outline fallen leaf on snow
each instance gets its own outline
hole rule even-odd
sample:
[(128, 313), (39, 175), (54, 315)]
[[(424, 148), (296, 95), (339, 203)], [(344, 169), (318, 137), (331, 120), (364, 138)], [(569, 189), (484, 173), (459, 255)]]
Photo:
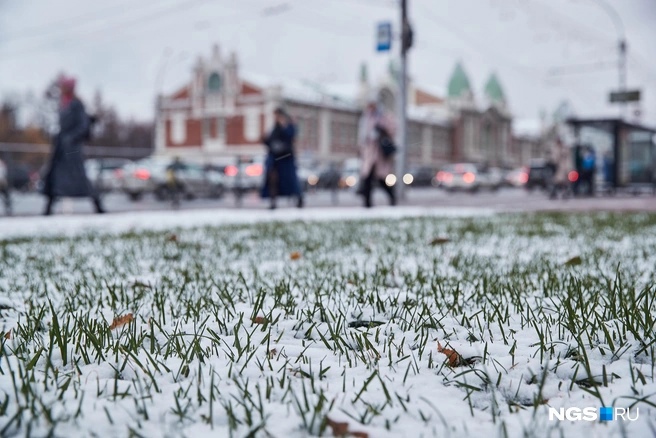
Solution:
[(433, 246), (442, 245), (451, 241), (450, 240), (448, 237), (437, 237), (433, 239), (432, 239), (430, 243)]
[(448, 359), (448, 365), (451, 367), (457, 367), (463, 365), (465, 362), (462, 357), (459, 353), (452, 349), (442, 347), (438, 340), (437, 347), (437, 351), (446, 355)]
[(564, 265), (569, 266), (577, 266), (582, 264), (582, 260), (580, 256), (574, 256), (565, 262)]
[(265, 317), (259, 316), (257, 316), (253, 318), (252, 321), (254, 324), (264, 324), (268, 323), (268, 321)]
[(167, 239), (170, 242), (178, 242), (178, 236), (176, 234), (172, 234), (168, 236)]
[(328, 417), (326, 417), (326, 422), (328, 426), (332, 429), (333, 436), (337, 437), (344, 436), (348, 433), (348, 423), (344, 422), (339, 422), (332, 420)]
[(301, 257), (301, 253), (297, 251), (295, 251), (290, 254), (290, 259), (293, 260), (299, 260)]
[(11, 328), (6, 334), (5, 332), (4, 339), (8, 340), (11, 339)]
[(132, 313), (129, 313), (125, 315), (120, 317), (115, 317), (111, 325), (110, 326), (110, 330), (114, 330), (115, 329), (123, 326), (129, 323), (134, 320), (134, 317)]
[(349, 431), (349, 426), (347, 422), (339, 422), (332, 420), (328, 417), (326, 417), (326, 424), (332, 429), (332, 433), (334, 437), (345, 437), (349, 436), (357, 438), (367, 438), (369, 437), (368, 433), (360, 431)]
[(276, 349), (275, 348), (270, 350), (269, 349), (268, 356), (269, 358), (273, 359), (277, 354), (278, 353)]

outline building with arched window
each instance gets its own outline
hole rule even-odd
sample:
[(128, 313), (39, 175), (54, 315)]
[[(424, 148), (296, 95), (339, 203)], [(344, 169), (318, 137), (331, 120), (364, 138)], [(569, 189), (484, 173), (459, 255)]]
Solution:
[[(279, 106), (285, 107), (294, 118), (299, 128), (296, 146), (298, 154), (320, 161), (341, 161), (358, 155), (357, 140), (358, 121), (367, 99), (374, 93), (383, 107), (394, 113), (398, 100), (398, 68), (393, 62), (377, 79), (370, 78), (365, 64), (361, 68), (359, 80), (348, 84), (328, 84), (301, 80), (277, 79), (240, 72), (236, 54), (225, 57), (215, 45), (209, 57), (199, 57), (193, 67), (189, 81), (173, 93), (157, 98), (156, 153), (160, 155), (179, 155), (190, 159), (211, 160), (218, 157), (259, 155), (265, 152), (260, 138), (273, 126), (273, 110)], [(457, 63), (442, 96), (419, 87), (411, 79), (408, 94), (408, 164), (437, 166), (448, 162), (463, 161), (507, 167), (519, 165), (522, 156), (513, 143), (511, 128), (512, 120), (502, 86), (496, 75), (490, 75), (478, 100), (463, 65)]]

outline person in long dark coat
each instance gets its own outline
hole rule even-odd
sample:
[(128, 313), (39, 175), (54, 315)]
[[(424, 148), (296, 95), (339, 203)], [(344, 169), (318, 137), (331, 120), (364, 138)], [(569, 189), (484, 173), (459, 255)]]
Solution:
[(75, 93), (75, 79), (64, 77), (59, 81), (60, 94), (59, 131), (53, 139), (53, 150), (44, 183), (43, 193), (48, 197), (44, 215), (52, 215), (52, 208), (58, 197), (91, 197), (96, 213), (105, 213), (97, 192), (87, 177), (84, 165), (83, 142), (89, 137), (90, 121), (83, 104)]
[(294, 149), (294, 143), (296, 135), (296, 127), (291, 118), (282, 108), (275, 109), (275, 125), (270, 134), (262, 139), (267, 148), (267, 155), (265, 163), (265, 179), (261, 194), (262, 198), (271, 198), (270, 208), (275, 210), (277, 196), (293, 196), (297, 198), (297, 207), (302, 208), (304, 204), (302, 189), (298, 179)]

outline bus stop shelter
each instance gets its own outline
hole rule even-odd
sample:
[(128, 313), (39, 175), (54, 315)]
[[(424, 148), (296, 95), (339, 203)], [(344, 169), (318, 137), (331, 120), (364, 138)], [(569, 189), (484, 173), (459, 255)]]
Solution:
[(630, 122), (617, 118), (586, 119), (582, 118), (571, 118), (566, 121), (573, 129), (577, 145), (591, 146), (596, 152), (596, 156), (602, 158), (598, 161), (597, 168), (604, 175), (606, 187), (611, 189), (626, 188), (632, 189), (636, 192), (643, 188), (656, 189), (656, 128)]

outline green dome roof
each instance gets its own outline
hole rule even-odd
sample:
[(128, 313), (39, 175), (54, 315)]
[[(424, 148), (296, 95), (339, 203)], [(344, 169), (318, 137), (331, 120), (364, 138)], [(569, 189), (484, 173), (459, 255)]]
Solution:
[(485, 93), (492, 103), (505, 103), (505, 98), (504, 93), (497, 76), (493, 73), (489, 78), (485, 86)]
[(471, 88), (470, 83), (468, 77), (461, 64), (457, 63), (455, 69), (450, 78), (448, 86), (448, 98), (457, 98), (462, 96), (467, 93), (471, 93)]

